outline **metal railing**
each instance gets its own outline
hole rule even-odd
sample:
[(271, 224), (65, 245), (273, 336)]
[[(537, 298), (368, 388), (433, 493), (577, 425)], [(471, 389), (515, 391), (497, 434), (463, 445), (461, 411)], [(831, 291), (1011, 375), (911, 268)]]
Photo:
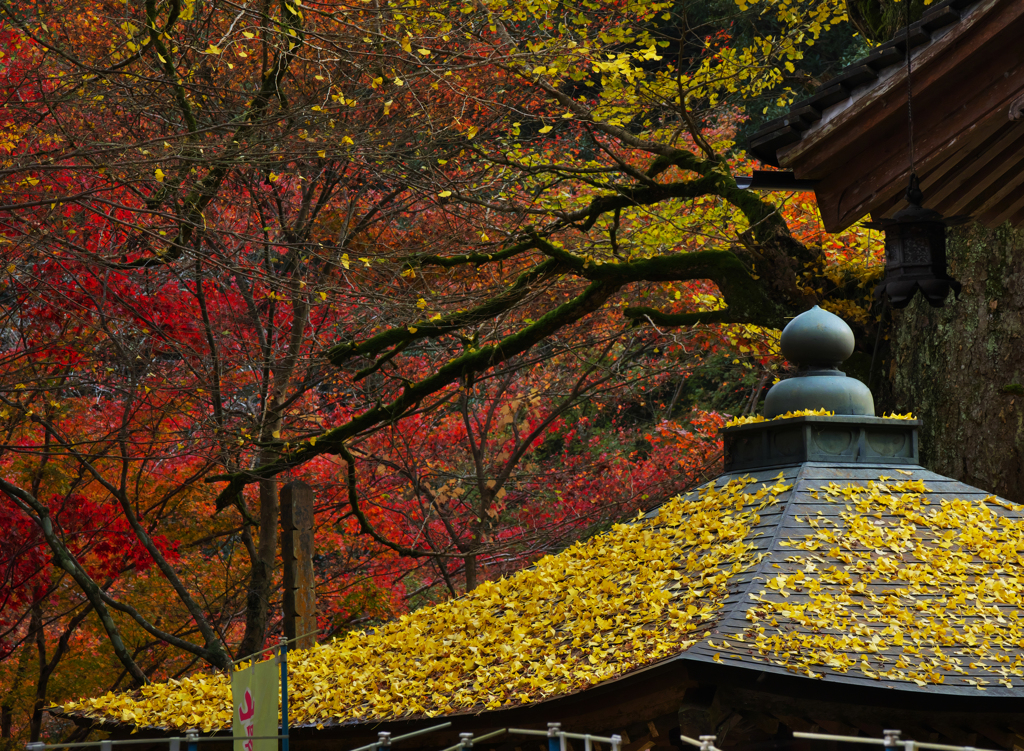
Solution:
[(875, 738), (802, 732), (793, 732), (794, 738), (840, 742), (851, 742), (863, 744), (884, 746), (888, 751), (917, 751), (917, 749), (924, 749), (932, 751), (996, 751), (991, 749), (978, 748), (973, 746), (963, 746), (914, 741), (901, 739), (901, 730), (883, 730), (883, 738)]
[[(282, 740), (282, 751), (287, 749), (288, 734), (264, 736), (247, 736), (201, 735), (198, 729), (190, 728), (185, 731), (184, 737), (128, 739), (46, 744), (42, 742), (26, 743), (26, 751), (56, 751), (60, 749), (97, 749), (101, 751), (114, 751), (114, 747), (168, 742), (168, 751), (182, 751), (182, 744), (186, 745), (186, 751), (198, 751), (198, 744), (206, 742), (227, 742), (253, 740)], [(460, 732), (459, 742), (439, 751), (470, 751), (474, 746), (507, 734), (548, 738), (548, 751), (569, 751), (568, 744), (570, 740), (583, 740), (583, 751), (594, 751), (594, 744), (600, 743), (609, 746), (610, 751), (622, 751), (622, 739), (621, 735), (601, 736), (563, 731), (559, 722), (548, 723), (547, 730), (504, 727), (476, 737), (472, 732)], [(901, 730), (885, 730), (882, 738), (803, 732), (794, 732), (792, 737), (800, 739), (853, 743), (882, 746), (888, 751), (996, 751), (972, 746), (962, 746), (901, 739)], [(452, 723), (446, 722), (397, 736), (385, 731), (379, 732), (377, 741), (348, 751), (390, 751), (393, 744), (450, 728)], [(702, 735), (697, 739), (680, 734), (681, 741), (703, 751), (722, 751), (714, 745), (718, 737), (714, 735)]]
[[(199, 729), (192, 728), (185, 730), (184, 737), (123, 739), (49, 744), (41, 742), (26, 743), (26, 751), (56, 751), (60, 749), (97, 749), (101, 751), (113, 751), (114, 747), (168, 742), (168, 751), (181, 751), (184, 743), (186, 751), (198, 751), (199, 743), (265, 740), (282, 740), (282, 751), (290, 737), (287, 733), (267, 736), (248, 736), (200, 735)], [(515, 728), (503, 728), (478, 736), (468, 732), (459, 733), (460, 742), (441, 751), (466, 751), (478, 744), (506, 734), (544, 737), (548, 739), (548, 751), (568, 751), (568, 740), (583, 740), (585, 751), (594, 751), (594, 743), (608, 744), (610, 751), (622, 751), (622, 739), (620, 735), (602, 736), (561, 731), (561, 723), (549, 723), (547, 730)], [(389, 751), (394, 744), (449, 728), (452, 722), (447, 722), (396, 736), (386, 731), (379, 732), (377, 741), (348, 751)], [(709, 746), (701, 751), (719, 751)]]

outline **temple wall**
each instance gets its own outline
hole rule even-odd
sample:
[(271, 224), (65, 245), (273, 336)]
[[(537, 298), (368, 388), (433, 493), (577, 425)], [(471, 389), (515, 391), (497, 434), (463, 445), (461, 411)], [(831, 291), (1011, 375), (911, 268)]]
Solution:
[(930, 469), (1003, 496), (1018, 503), (1024, 503), (1024, 231), (1015, 231), (1007, 226), (991, 231), (977, 224), (949, 230), (949, 272), (965, 286), (959, 300), (939, 309), (932, 308), (919, 296), (903, 311), (894, 311), (887, 357), (882, 363), (884, 382), (879, 401), (882, 408), (910, 411), (925, 421), (921, 431), (921, 462)]

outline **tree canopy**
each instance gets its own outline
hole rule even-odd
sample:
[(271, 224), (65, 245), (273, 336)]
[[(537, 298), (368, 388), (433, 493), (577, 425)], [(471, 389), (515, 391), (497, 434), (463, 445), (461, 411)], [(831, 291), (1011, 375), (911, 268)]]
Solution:
[(866, 351), (876, 331), (866, 300), (881, 258), (877, 238), (861, 228), (835, 238), (821, 232), (810, 195), (760, 195), (738, 189), (734, 177), (753, 166), (736, 146), (737, 134), (861, 50), (838, 2), (738, 2), (424, 0), (389, 2), (35, 0), (2, 3), (0, 245), (4, 307), (0, 395), (3, 585), (0, 630), (7, 735), (25, 695), (33, 718), (20, 732), (38, 739), (47, 696), (112, 687), (100, 667), (118, 665), (116, 685), (181, 674), (200, 664), (219, 668), (262, 647), (276, 625), (278, 487), (288, 479), (303, 478), (317, 489), (317, 586), (323, 635), (471, 588), (688, 486), (714, 469), (723, 415), (752, 411), (778, 372), (774, 333), (787, 318), (817, 303), (851, 320)]

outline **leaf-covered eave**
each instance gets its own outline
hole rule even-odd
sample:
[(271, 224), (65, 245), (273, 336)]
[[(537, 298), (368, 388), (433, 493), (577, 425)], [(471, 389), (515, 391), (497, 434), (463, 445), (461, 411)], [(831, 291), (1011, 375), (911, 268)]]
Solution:
[[(778, 481), (749, 494), (750, 479), (706, 487), (699, 495), (676, 499), (662, 507), (655, 518), (641, 518), (573, 546), (507, 579), (487, 582), (458, 599), (417, 611), (372, 632), (361, 632), (290, 655), (293, 716), (297, 724), (327, 725), (416, 718), (514, 708), (565, 697), (674, 658), (702, 638), (730, 594), (729, 577), (755, 566), (762, 556), (750, 541), (761, 511), (789, 489)], [(93, 717), (175, 728), (203, 725), (205, 733), (224, 728), (231, 716), (227, 677), (220, 673), (147, 686), (133, 695), (111, 694), (65, 705), (63, 710)]]

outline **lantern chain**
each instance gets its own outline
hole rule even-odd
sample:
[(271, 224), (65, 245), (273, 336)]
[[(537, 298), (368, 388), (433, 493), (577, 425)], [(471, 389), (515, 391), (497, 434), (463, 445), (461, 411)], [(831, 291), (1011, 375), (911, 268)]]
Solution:
[(922, 198), (916, 174), (914, 135), (912, 80), (911, 39), (911, 0), (904, 0), (906, 4), (906, 21), (905, 34), (908, 108), (908, 135), (910, 178), (907, 193), (908, 201), (920, 205)]

